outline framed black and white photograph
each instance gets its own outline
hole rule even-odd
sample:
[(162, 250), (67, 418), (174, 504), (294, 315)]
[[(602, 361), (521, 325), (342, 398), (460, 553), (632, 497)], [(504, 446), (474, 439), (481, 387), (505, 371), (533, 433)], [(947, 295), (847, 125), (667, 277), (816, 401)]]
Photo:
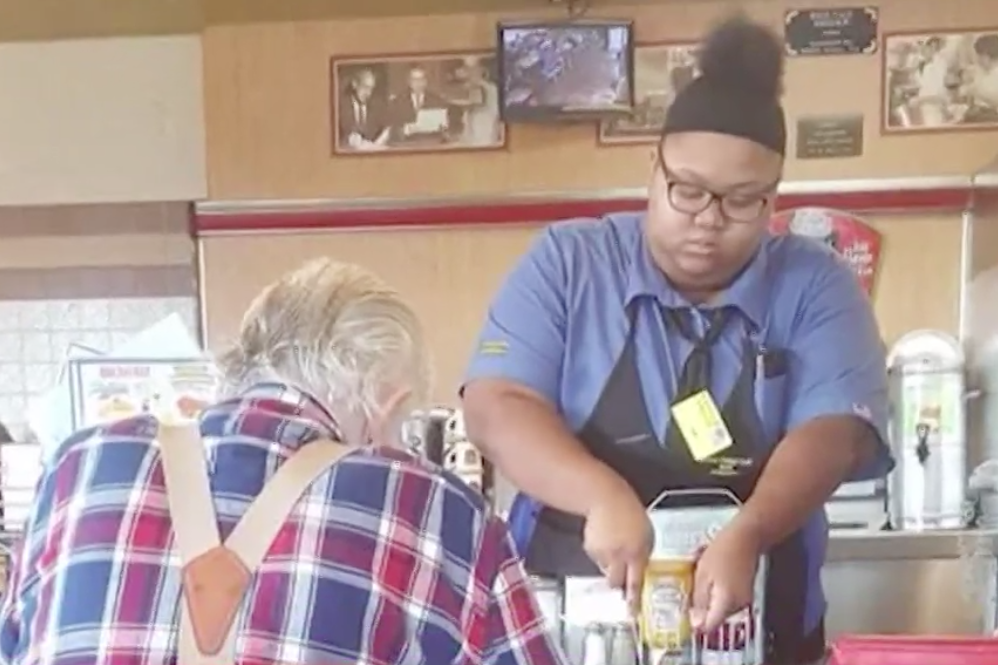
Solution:
[(496, 64), (493, 52), (460, 52), (331, 59), (331, 112), (333, 128), (333, 153), (339, 155), (354, 155), (502, 149), (506, 144), (506, 129), (500, 119), (499, 96), (496, 80)]
[(658, 44), (639, 45), (635, 47), (634, 79), (635, 97), (634, 113), (628, 116), (606, 120), (600, 123), (598, 137), (599, 143), (604, 145), (646, 143), (653, 143), (659, 138), (667, 110), (678, 92), (697, 76), (697, 43), (664, 43)]
[(884, 36), (882, 122), (884, 133), (900, 133), (992, 129), (998, 128), (998, 28), (983, 30), (888, 34)]

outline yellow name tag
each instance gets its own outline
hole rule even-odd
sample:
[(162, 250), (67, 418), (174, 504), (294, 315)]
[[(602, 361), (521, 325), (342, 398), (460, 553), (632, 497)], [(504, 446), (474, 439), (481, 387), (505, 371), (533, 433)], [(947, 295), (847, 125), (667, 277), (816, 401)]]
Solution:
[(683, 436), (694, 460), (702, 461), (732, 446), (733, 440), (713, 399), (707, 391), (702, 391), (670, 407), (672, 417)]

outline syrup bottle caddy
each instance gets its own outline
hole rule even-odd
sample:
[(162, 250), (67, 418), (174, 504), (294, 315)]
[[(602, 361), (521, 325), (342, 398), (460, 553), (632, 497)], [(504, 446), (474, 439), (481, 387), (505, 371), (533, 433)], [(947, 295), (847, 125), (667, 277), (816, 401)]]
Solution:
[[(714, 662), (729, 665), (763, 665), (764, 646), (762, 625), (767, 561), (761, 560), (756, 579), (754, 600), (750, 607), (729, 618), (719, 630), (708, 636), (695, 636), (690, 624), (689, 614), (696, 559), (710, 541), (738, 512), (741, 502), (726, 489), (665, 491), (649, 510), (655, 536), (653, 551), (646, 575), (638, 627), (640, 639), (649, 665), (707, 665)], [(675, 508), (657, 507), (678, 496), (714, 496), (729, 500), (731, 505)]]
[[(647, 569), (639, 617), (632, 618), (619, 591), (611, 590), (604, 578), (591, 578), (533, 579), (549, 629), (563, 643), (570, 660), (588, 665), (763, 665), (763, 618), (766, 560), (761, 560), (755, 584), (755, 598), (750, 607), (728, 619), (722, 627), (709, 636), (696, 636), (690, 624), (689, 613), (696, 559), (710, 541), (738, 512), (740, 503), (734, 495), (724, 489), (667, 491), (648, 509), (655, 533), (653, 552)], [(660, 507), (679, 496), (719, 498), (730, 503), (701, 507)]]

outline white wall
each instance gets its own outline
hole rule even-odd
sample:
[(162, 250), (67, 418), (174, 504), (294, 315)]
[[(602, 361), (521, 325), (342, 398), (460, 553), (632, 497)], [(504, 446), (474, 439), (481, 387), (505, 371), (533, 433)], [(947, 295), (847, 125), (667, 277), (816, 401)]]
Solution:
[(206, 180), (201, 41), (198, 35), (123, 38), (0, 44), (0, 205), (196, 200), (206, 197)]

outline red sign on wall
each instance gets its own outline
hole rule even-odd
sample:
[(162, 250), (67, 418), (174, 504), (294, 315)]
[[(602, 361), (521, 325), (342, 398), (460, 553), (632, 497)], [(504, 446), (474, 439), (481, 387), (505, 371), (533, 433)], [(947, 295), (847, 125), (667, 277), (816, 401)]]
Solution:
[(770, 232), (778, 235), (787, 234), (808, 237), (831, 246), (848, 262), (867, 293), (872, 293), (879, 264), (881, 249), (881, 234), (851, 213), (825, 208), (798, 208), (781, 212), (773, 217), (770, 224)]

